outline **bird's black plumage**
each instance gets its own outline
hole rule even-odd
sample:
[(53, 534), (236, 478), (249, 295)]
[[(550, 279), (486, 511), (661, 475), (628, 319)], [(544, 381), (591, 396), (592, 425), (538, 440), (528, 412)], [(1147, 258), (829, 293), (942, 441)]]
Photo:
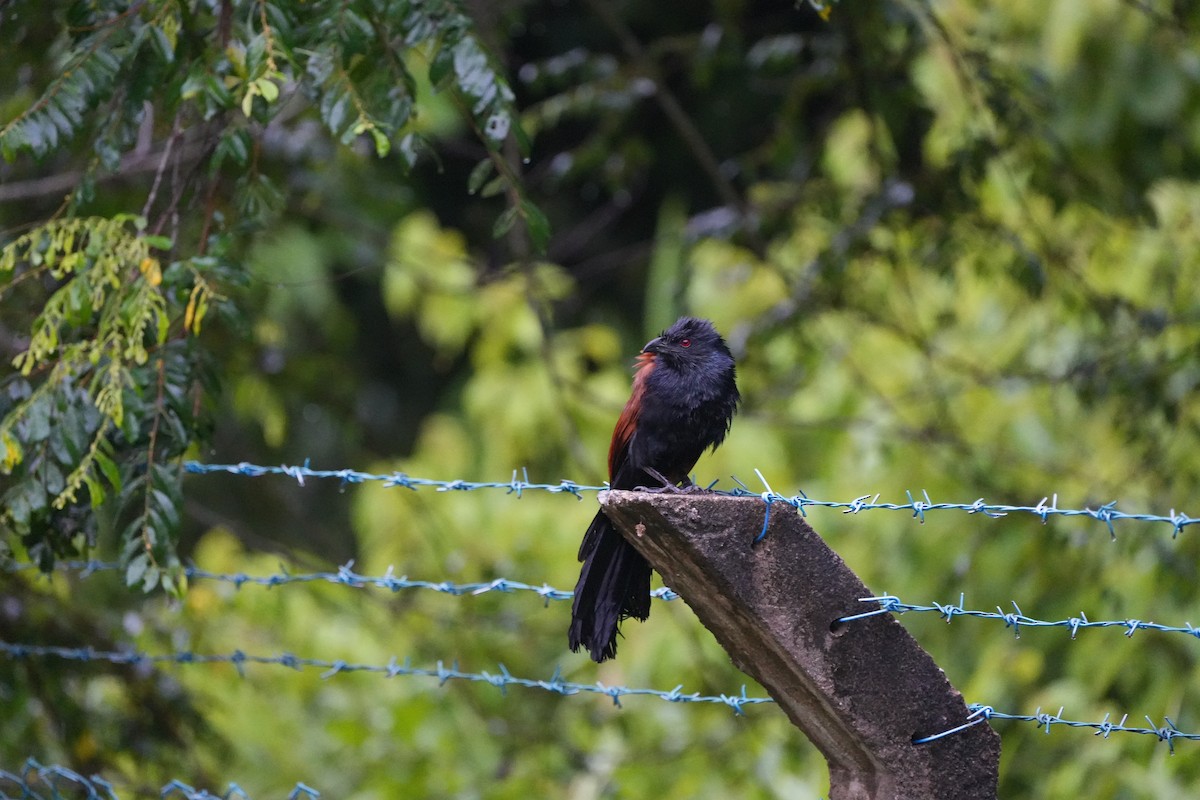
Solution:
[[(719, 446), (727, 434), (740, 397), (736, 386), (735, 363), (724, 340), (708, 320), (683, 317), (642, 349), (630, 397), (614, 429), (609, 458), (610, 487), (617, 489), (659, 486), (661, 482), (650, 470), (659, 473), (674, 485), (687, 481), (689, 472), (706, 448)], [(615, 656), (619, 622), (630, 616), (644, 621), (649, 615), (651, 566), (621, 535), (600, 510), (587, 529), (578, 555), (583, 564), (575, 592), (568, 640), (573, 651), (585, 647), (596, 662)]]

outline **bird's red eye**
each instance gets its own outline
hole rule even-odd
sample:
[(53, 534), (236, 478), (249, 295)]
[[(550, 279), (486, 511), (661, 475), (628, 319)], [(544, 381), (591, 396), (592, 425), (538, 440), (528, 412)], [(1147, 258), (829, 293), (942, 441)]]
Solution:
[(680, 341), (680, 346), (686, 348), (690, 347), (691, 344), (690, 339), (684, 339)]

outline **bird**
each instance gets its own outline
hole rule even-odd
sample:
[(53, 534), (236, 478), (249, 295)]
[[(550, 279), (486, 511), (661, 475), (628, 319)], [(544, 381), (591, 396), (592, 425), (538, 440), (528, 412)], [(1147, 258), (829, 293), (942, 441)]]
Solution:
[[(696, 490), (688, 475), (706, 448), (716, 449), (725, 439), (740, 401), (734, 359), (725, 341), (710, 320), (684, 316), (643, 347), (637, 359), (631, 394), (614, 427), (608, 458), (610, 488), (658, 491)], [(597, 512), (583, 538), (578, 555), (582, 567), (574, 594), (568, 639), (572, 652), (584, 647), (597, 664), (615, 656), (620, 622), (630, 616), (644, 622), (650, 613), (651, 566), (617, 530), (602, 510)]]

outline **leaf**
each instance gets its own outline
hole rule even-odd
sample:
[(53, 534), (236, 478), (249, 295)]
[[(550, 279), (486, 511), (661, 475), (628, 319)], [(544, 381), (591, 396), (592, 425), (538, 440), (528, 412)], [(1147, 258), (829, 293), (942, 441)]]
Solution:
[(234, 97), (230, 89), (217, 75), (207, 74), (205, 78), (206, 97), (208, 101), (205, 113), (205, 118), (210, 119), (220, 111), (233, 105)]
[(280, 91), (278, 85), (268, 78), (261, 78), (254, 82), (259, 92), (259, 93), (267, 103), (273, 103), (278, 99)]
[(202, 69), (202, 65), (196, 65), (200, 67), (190, 72), (183, 82), (179, 90), (181, 99), (186, 100), (192, 100), (200, 96), (206, 89), (207, 80), (212, 76)]
[(50, 434), (50, 425), (51, 405), (47, 396), (43, 395), (27, 406), (22, 419), (26, 427), (25, 433), (23, 438), (27, 441), (40, 442), (46, 440)]
[(158, 287), (162, 281), (161, 265), (157, 259), (147, 257), (142, 259), (139, 265), (139, 270), (151, 286)]
[(91, 436), (82, 416), (76, 406), (70, 406), (60, 412), (54, 428), (54, 435), (50, 437), (51, 448), (60, 463), (69, 464), (79, 462), (86, 453)]
[(177, 529), (180, 523), (179, 511), (174, 501), (170, 496), (158, 489), (152, 490), (152, 507), (156, 512), (160, 514), (168, 529)]
[(453, 51), (449, 48), (443, 47), (436, 52), (430, 64), (428, 75), (430, 83), (436, 89), (444, 89), (455, 68)]
[(66, 485), (64, 475), (55, 462), (49, 459), (44, 459), (41, 464), (41, 469), (38, 470), (39, 478), (46, 493), (52, 495), (59, 495), (63, 490)]
[(492, 235), (496, 238), (500, 238), (509, 232), (512, 228), (518, 216), (519, 211), (519, 207), (514, 205), (507, 208), (499, 216), (493, 226)]
[(425, 144), (423, 138), (414, 133), (408, 133), (400, 141), (397, 149), (406, 170), (412, 169), (417, 163), (419, 156), (419, 147)]
[(99, 480), (89, 472), (85, 472), (81, 477), (88, 491), (89, 502), (93, 509), (98, 507), (103, 504), (106, 498), (107, 494)]
[(146, 570), (142, 579), (142, 590), (148, 593), (158, 586), (160, 581), (161, 571), (157, 565), (151, 564)]
[(5, 430), (0, 433), (0, 474), (11, 474), (12, 470), (23, 461), (23, 451), (18, 441), (13, 437), (9, 431)]
[(154, 25), (148, 26), (149, 37), (149, 41), (154, 50), (164, 62), (170, 63), (174, 61), (174, 44), (171, 39), (163, 29)]
[(170, 319), (166, 313), (159, 313), (156, 317), (156, 344), (160, 346), (166, 343), (170, 332)]
[(0, 507), (6, 511), (7, 515), (17, 526), (28, 526), (34, 514), (44, 510), (46, 506), (46, 495), (33, 481), (25, 481), (15, 485), (0, 498)]
[(177, 600), (182, 600), (187, 592), (188, 586), (187, 573), (181, 566), (175, 565), (168, 571), (164, 573), (161, 584), (163, 589), (172, 597)]
[[(118, 72), (123, 64), (116, 48), (98, 46), (92, 49), (78, 52), (46, 90), (39, 100), (29, 105), (27, 110), (0, 128), (0, 151), (7, 160), (12, 160), (20, 149), (26, 149), (38, 158), (45, 155), (73, 136), (77, 126), (83, 124), (96, 99), (110, 90)], [(126, 59), (136, 57), (136, 48), (127, 48), (121, 53)]]
[(512, 119), (512, 131), (522, 157), (528, 159), (532, 150), (532, 142), (527, 131), (524, 128), (519, 119), (514, 116)]
[(390, 138), (381, 130), (376, 127), (372, 127), (369, 132), (374, 142), (376, 153), (381, 158), (386, 157), (390, 151), (391, 145)]
[(247, 89), (243, 97), (241, 104), (241, 109), (245, 117), (249, 118), (252, 114), (253, 106), (253, 100), (256, 93), (254, 90), (254, 86), (252, 83)]
[(337, 89), (326, 94), (320, 107), (323, 118), (330, 132), (337, 136), (341, 134), (348, 118), (351, 101), (350, 95), (343, 89)]
[(95, 461), (99, 469), (110, 485), (116, 492), (120, 492), (122, 487), (122, 482), (119, 469), (115, 461), (98, 447), (94, 454)]
[(185, 331), (193, 331), (193, 322), (196, 322), (198, 329), (197, 310), (197, 299), (199, 290), (199, 286), (195, 286), (190, 294), (189, 299), (186, 305), (184, 319), (184, 327)]
[(250, 134), (244, 129), (239, 128), (228, 132), (222, 135), (214, 152), (213, 169), (219, 167), (224, 160), (229, 159), (237, 166), (244, 166), (248, 163), (251, 146)]
[(125, 585), (131, 587), (140, 582), (145, 576), (150, 565), (150, 560), (148, 554), (142, 553), (133, 558), (126, 564), (125, 579)]
[(551, 231), (549, 220), (536, 204), (524, 198), (519, 204), (534, 248), (539, 253), (545, 253)]
[(484, 158), (473, 168), (468, 178), (467, 186), (469, 194), (475, 194), (493, 172), (495, 168), (493, 161), (489, 158)]
[(482, 187), (480, 194), (481, 197), (488, 198), (496, 196), (506, 191), (512, 185), (507, 175), (498, 175)]

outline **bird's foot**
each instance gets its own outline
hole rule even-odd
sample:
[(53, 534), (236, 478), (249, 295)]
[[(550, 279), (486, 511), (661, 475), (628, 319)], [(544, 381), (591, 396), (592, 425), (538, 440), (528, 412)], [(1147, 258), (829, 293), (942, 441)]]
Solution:
[(703, 493), (707, 490), (695, 484), (690, 479), (685, 478), (681, 487), (654, 468), (647, 467), (643, 470), (652, 477), (661, 482), (661, 486), (655, 487), (638, 486), (637, 490), (649, 493), (688, 494)]

